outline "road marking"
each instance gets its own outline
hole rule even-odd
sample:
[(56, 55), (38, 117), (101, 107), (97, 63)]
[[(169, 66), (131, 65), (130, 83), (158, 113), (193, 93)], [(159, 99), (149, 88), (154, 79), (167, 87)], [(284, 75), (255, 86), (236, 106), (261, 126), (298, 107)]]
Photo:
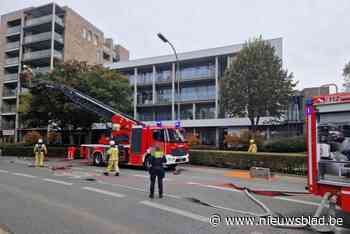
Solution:
[(151, 207), (166, 211), (176, 214), (181, 215), (185, 217), (189, 218), (203, 222), (208, 223), (208, 218), (205, 217), (200, 215), (196, 214), (183, 210), (167, 206), (157, 203), (156, 203), (149, 201), (145, 200), (138, 203)]
[(242, 191), (234, 189), (227, 188), (216, 186), (211, 185), (207, 185), (199, 183), (193, 182), (189, 182), (186, 184), (191, 185), (196, 185), (202, 187), (211, 188), (221, 190), (233, 192), (239, 192), (241, 193)]
[(320, 204), (315, 202), (307, 201), (300, 200), (287, 198), (283, 197), (274, 197), (274, 199), (282, 200), (287, 201), (299, 203), (308, 205), (319, 206)]
[(57, 180), (46, 178), (42, 180), (44, 180), (45, 181), (55, 183), (69, 186), (73, 185), (73, 183), (65, 182), (66, 181)]
[[(308, 205), (317, 206), (319, 206), (319, 203), (308, 201), (301, 200), (297, 199), (294, 199), (282, 197), (270, 197), (274, 199), (287, 201), (297, 203)], [(217, 186), (207, 185), (194, 182), (189, 182), (186, 184), (193, 185), (197, 185), (197, 186), (210, 188), (227, 191), (234, 192), (244, 193), (243, 192), (243, 191), (235, 189), (225, 188)]]
[(98, 193), (111, 196), (120, 198), (125, 197), (125, 195), (113, 192), (112, 192), (105, 190), (95, 188), (91, 187), (83, 187), (82, 189), (95, 192)]
[(32, 175), (21, 173), (13, 173), (11, 174), (24, 177), (31, 178), (35, 178), (37, 177)]
[[(119, 187), (131, 190), (138, 191), (144, 193), (148, 193), (148, 191), (144, 189), (142, 189), (135, 187), (124, 185), (114, 183), (110, 183), (102, 181), (98, 180), (100, 181), (96, 181), (101, 184), (108, 185), (116, 187)], [(174, 195), (165, 193), (166, 194), (162, 194), (166, 197), (169, 197), (177, 199), (179, 199), (182, 197)]]
[(1, 170), (0, 168), (0, 172), (3, 173), (9, 173), (9, 171), (5, 170)]

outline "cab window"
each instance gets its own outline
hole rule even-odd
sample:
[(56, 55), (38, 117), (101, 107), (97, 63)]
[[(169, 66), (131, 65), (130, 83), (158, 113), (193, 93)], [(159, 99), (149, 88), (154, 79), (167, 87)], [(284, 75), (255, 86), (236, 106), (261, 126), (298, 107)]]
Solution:
[(165, 141), (165, 137), (164, 130), (158, 129), (160, 130), (154, 130), (153, 133), (153, 138), (154, 140), (163, 142)]

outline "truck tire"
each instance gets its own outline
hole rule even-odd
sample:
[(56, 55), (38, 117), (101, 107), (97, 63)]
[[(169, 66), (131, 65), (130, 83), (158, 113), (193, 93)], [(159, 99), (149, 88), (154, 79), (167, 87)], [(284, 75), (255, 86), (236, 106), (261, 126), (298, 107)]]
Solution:
[(175, 171), (176, 169), (177, 164), (171, 164), (173, 165), (168, 165), (167, 168), (171, 171)]
[(101, 153), (95, 153), (93, 159), (93, 165), (96, 166), (103, 166), (103, 158)]

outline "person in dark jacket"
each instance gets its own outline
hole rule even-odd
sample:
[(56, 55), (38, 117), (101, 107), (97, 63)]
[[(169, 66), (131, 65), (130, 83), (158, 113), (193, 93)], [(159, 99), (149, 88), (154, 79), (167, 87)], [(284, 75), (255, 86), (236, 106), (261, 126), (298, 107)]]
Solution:
[(155, 146), (154, 150), (152, 150), (150, 160), (150, 166), (149, 170), (150, 176), (150, 194), (149, 196), (152, 200), (154, 197), (154, 191), (155, 181), (157, 178), (158, 186), (159, 198), (163, 198), (163, 179), (165, 176), (165, 172), (164, 165), (166, 162), (166, 158), (163, 152), (159, 146)]

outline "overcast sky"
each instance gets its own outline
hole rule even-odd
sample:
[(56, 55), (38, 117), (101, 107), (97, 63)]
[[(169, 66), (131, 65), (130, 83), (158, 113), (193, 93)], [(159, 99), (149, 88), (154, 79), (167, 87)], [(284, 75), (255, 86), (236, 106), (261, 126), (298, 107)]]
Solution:
[[(293, 0), (289, 1), (273, 0), (215, 0), (95, 0), (56, 0), (59, 5), (67, 5), (77, 11), (104, 32), (106, 36), (113, 37), (116, 41), (129, 49), (132, 59), (167, 54), (171, 52), (169, 47), (156, 37), (156, 32), (161, 32), (171, 40), (179, 52), (222, 46), (243, 42), (250, 38), (261, 34), (264, 39), (283, 37), (283, 57), (284, 67), (295, 74), (295, 79), (299, 81), (298, 88), (322, 85), (326, 83), (334, 82), (341, 86), (343, 82), (342, 71), (344, 64), (350, 60), (350, 1), (333, 0), (321, 1)], [(30, 6), (37, 6), (49, 2), (44, 0), (1, 0), (0, 7), (0, 14)]]

